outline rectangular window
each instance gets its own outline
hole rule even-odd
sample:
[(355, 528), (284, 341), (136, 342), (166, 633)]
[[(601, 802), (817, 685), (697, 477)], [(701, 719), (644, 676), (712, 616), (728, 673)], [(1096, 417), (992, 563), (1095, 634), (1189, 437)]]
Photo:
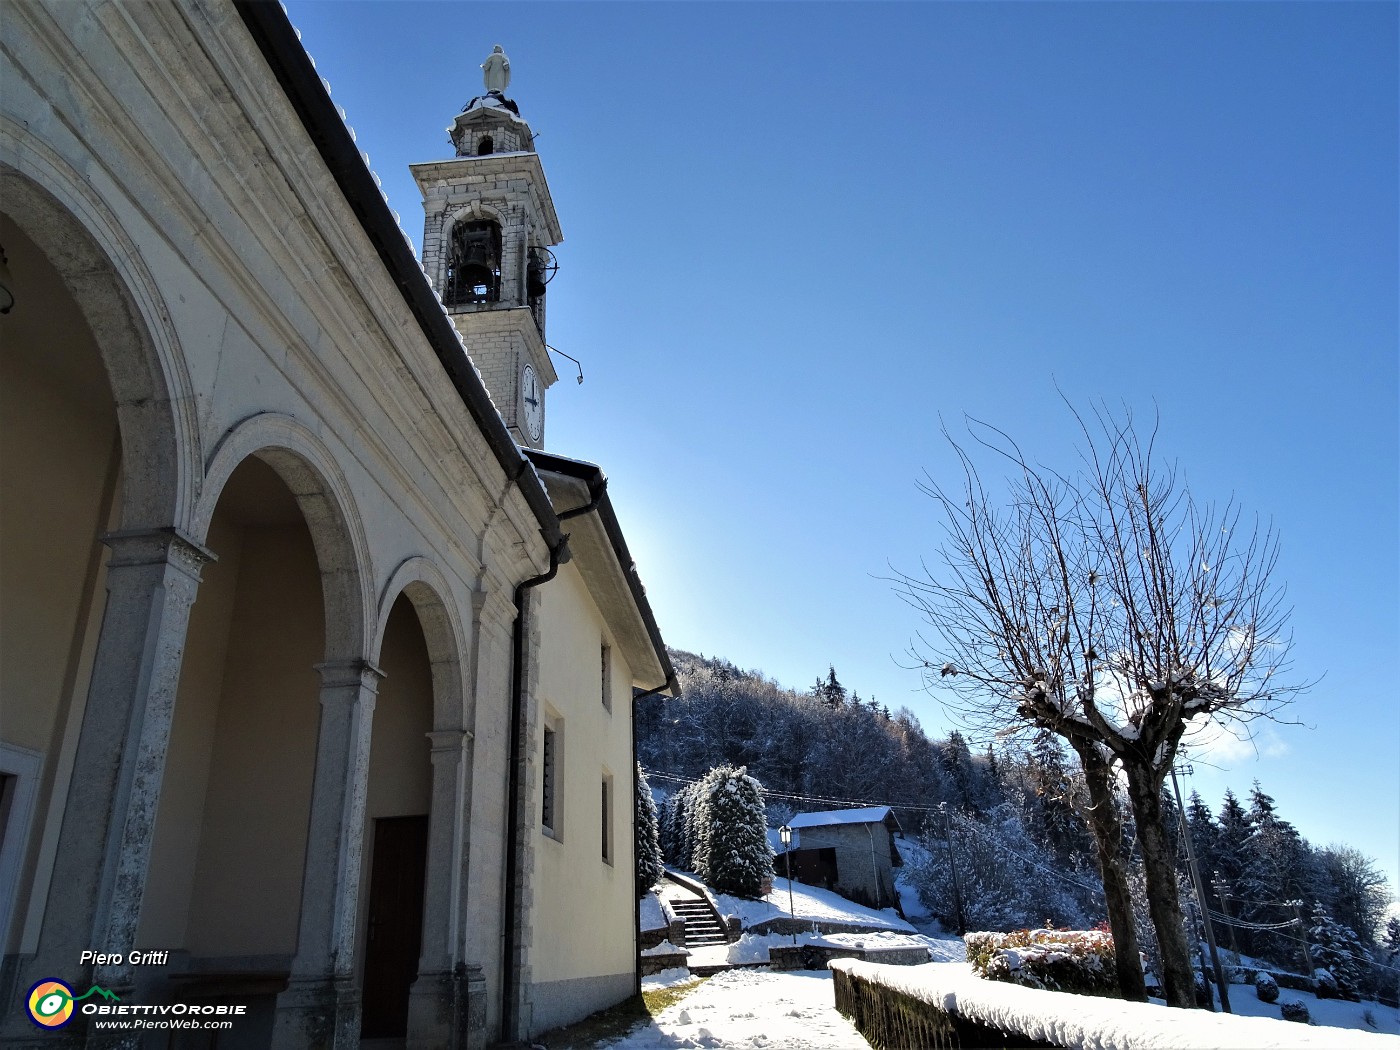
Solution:
[(612, 791), (613, 777), (605, 772), (602, 777), (601, 784), (601, 857), (607, 863), (612, 864), (614, 860), (613, 847)]
[(542, 795), (541, 824), (545, 833), (558, 838), (558, 824), (556, 810), (556, 794), (559, 742), (556, 727), (552, 725), (545, 725), (542, 752)]
[(602, 703), (605, 709), (611, 711), (612, 701), (611, 678), (611, 648), (604, 642), (600, 648), (601, 656), (601, 684), (600, 691)]

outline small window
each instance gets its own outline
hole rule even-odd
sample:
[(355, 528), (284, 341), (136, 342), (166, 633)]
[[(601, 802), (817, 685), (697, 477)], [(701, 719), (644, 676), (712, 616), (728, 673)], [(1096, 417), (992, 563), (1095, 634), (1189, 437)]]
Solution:
[(612, 692), (611, 685), (612, 671), (611, 648), (604, 642), (600, 648), (601, 679), (600, 684), (601, 701), (604, 708), (611, 712), (612, 706)]
[(484, 156), (494, 153), (494, 144), (491, 136), (485, 136), (478, 142), (477, 156)]
[(561, 742), (558, 722), (546, 725), (544, 729), (541, 761), (542, 773), (541, 812), (541, 827), (544, 832), (554, 838), (559, 838), (560, 824), (557, 804), (558, 798), (557, 786), (559, 774)]
[(613, 779), (611, 775), (605, 772), (602, 776), (601, 785), (601, 855), (604, 862), (610, 864), (614, 863), (613, 844), (612, 795)]

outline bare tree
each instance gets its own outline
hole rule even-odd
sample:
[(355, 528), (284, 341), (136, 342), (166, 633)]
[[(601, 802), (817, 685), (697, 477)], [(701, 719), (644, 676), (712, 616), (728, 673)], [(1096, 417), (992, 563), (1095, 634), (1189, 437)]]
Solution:
[[(972, 441), (965, 446), (948, 437), (962, 463), (962, 482), (952, 489), (930, 479), (922, 487), (938, 506), (944, 533), (937, 568), (898, 577), (897, 589), (929, 625), (912, 646), (930, 688), (970, 726), (987, 732), (1039, 727), (1062, 735), (1081, 758), (1092, 799), (1092, 819), (1125, 996), (1143, 997), (1112, 778), (1121, 769), (1135, 820), (1167, 999), (1172, 1006), (1193, 1006), (1194, 984), (1175, 876), (1174, 846), (1163, 825), (1162, 788), (1188, 726), (1217, 722), (1238, 725), (1276, 713), (1298, 688), (1281, 683), (1291, 647), (1281, 589), (1271, 581), (1279, 550), (1274, 532), (1244, 519), (1233, 500), (1221, 509), (1195, 502), (1174, 467), (1154, 456), (1155, 427), (1142, 439), (1127, 411), (1118, 416), (1099, 406), (1087, 417), (1074, 412), (1082, 439), (1078, 466), (1063, 473), (1033, 462), (1006, 433), (982, 423), (969, 423)], [(1003, 498), (988, 493), (971, 452), (979, 451), (999, 458), (1010, 475)]]

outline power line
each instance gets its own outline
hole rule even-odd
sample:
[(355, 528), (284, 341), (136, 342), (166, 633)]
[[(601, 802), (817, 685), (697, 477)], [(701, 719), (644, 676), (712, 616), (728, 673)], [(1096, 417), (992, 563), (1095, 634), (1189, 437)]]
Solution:
[(1103, 895), (1101, 889), (1078, 881), (1056, 870), (1024, 856), (1003, 843), (988, 836), (984, 828), (958, 814), (958, 819), (962, 827), (981, 837), (992, 846), (1012, 855), (1024, 863), (1099, 897)]
[[(765, 787), (764, 794), (766, 798), (771, 798), (828, 805), (836, 805), (855, 808), (872, 807), (883, 807), (928, 813), (939, 812), (939, 806), (910, 803), (897, 803), (880, 800), (858, 800), (804, 795), (771, 790)], [(658, 779), (687, 785), (695, 783), (700, 779), (665, 772), (644, 770), (649, 780)]]
[[(1279, 932), (1281, 929), (1296, 928), (1298, 924), (1294, 920), (1275, 925), (1267, 925), (1248, 923), (1232, 919), (1212, 910), (1211, 914), (1217, 921), (1244, 929), (1268, 932), (1281, 939), (1303, 944), (1313, 944), (1313, 942), (1305, 938)], [(1343, 949), (1328, 949), (1338, 955), (1366, 965), (1400, 973), (1400, 968), (1379, 962), (1367, 956), (1358, 956)]]
[[(857, 800), (809, 796), (765, 790), (765, 797), (858, 808), (876, 806), (930, 813), (943, 811), (937, 806), (897, 803), (875, 800)], [(1024, 856), (1004, 844), (993, 839), (986, 839), (992, 846), (1010, 854), (1026, 864), (1098, 897), (1103, 895), (1101, 889), (1078, 881), (1056, 870)], [(649, 780), (656, 779), (685, 784), (695, 784), (699, 779), (666, 772), (643, 770)], [(965, 829), (984, 836), (985, 830), (955, 811), (951, 811)]]

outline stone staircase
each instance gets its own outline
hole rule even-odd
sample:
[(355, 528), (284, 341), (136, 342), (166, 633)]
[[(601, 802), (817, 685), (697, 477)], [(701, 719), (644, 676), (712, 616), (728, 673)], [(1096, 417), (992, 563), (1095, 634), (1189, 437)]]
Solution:
[(697, 898), (681, 899), (672, 898), (667, 902), (676, 915), (684, 921), (685, 929), (686, 947), (696, 947), (727, 943), (726, 933), (718, 918), (705, 900)]

